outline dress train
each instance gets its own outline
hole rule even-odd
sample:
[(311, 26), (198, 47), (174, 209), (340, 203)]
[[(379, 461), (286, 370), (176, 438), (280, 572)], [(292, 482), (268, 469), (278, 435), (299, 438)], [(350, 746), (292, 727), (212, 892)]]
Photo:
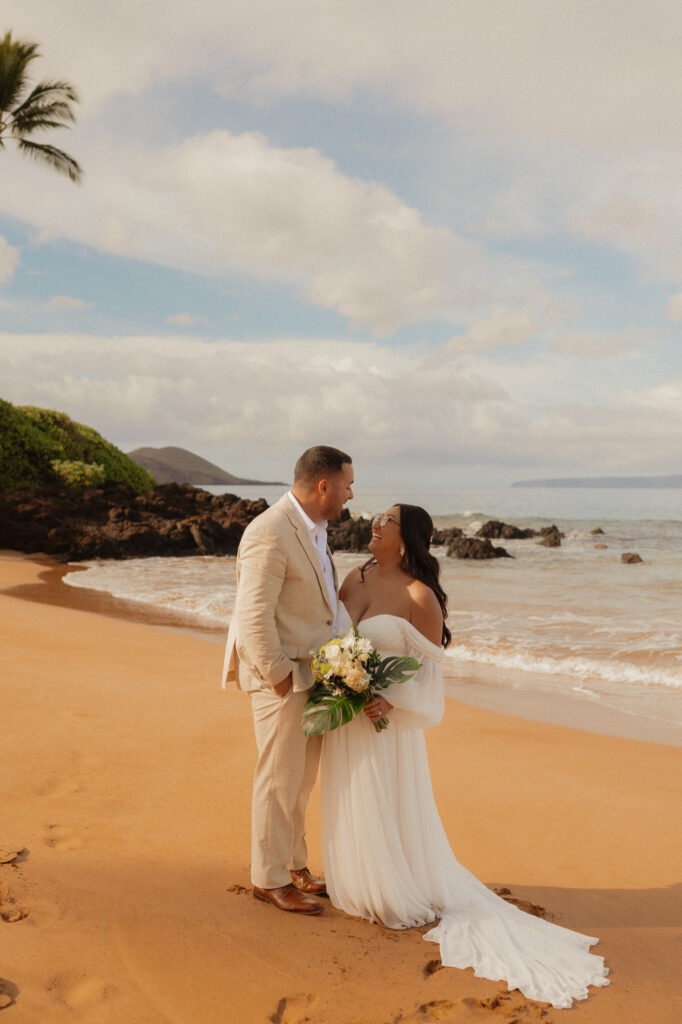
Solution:
[(333, 905), (352, 915), (379, 922), (391, 928), (408, 928), (437, 922), (423, 939), (439, 943), (442, 964), (449, 967), (473, 968), (476, 975), (492, 980), (506, 980), (510, 989), (517, 988), (528, 997), (563, 1009), (586, 997), (588, 987), (609, 984), (603, 958), (588, 951), (598, 940), (527, 914), (490, 891), (456, 860), (440, 821), (431, 784), (423, 730), (440, 722), (444, 707), (441, 661), (444, 653), (404, 619), (386, 614), (365, 619), (359, 628), (383, 654), (409, 654), (423, 665), (413, 679), (384, 691), (393, 708), (389, 728), (378, 734), (364, 714), (324, 737), (322, 756), (322, 800), (323, 854), (326, 884)]

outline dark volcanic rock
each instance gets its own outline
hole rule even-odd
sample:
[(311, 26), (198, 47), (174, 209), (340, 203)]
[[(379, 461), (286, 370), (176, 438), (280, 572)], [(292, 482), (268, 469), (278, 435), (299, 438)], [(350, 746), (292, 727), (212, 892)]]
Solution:
[(643, 562), (643, 560), (638, 553), (627, 552), (621, 554), (621, 562), (627, 564), (635, 564)]
[[(216, 496), (188, 484), (164, 484), (143, 495), (138, 495), (127, 485), (109, 483), (97, 488), (77, 490), (57, 485), (0, 496), (0, 548), (46, 553), (62, 561), (78, 561), (98, 558), (113, 559), (154, 556), (235, 555), (247, 524), (269, 506), (264, 499), (252, 501), (229, 494)], [(329, 524), (330, 545), (336, 550), (362, 551), (367, 548), (371, 535), (371, 522), (365, 519), (352, 519), (347, 509), (340, 520)]]
[(339, 519), (328, 523), (328, 542), (332, 551), (344, 550), (354, 552), (360, 552), (366, 550), (371, 538), (371, 520), (361, 517), (353, 520), (348, 509), (343, 509)]
[(432, 537), (431, 544), (434, 545), (447, 545), (453, 540), (463, 536), (463, 530), (458, 527), (452, 527), (441, 530), (435, 530)]
[(268, 507), (264, 499), (249, 501), (229, 494), (217, 496), (189, 485), (171, 484), (162, 485), (143, 495), (137, 495), (127, 484), (109, 484), (80, 491), (60, 486), (47, 487), (0, 496), (0, 547), (30, 552), (42, 551), (67, 562), (96, 558), (120, 559), (133, 557), (205, 554), (235, 554), (244, 529), (253, 518)]
[(512, 557), (503, 547), (494, 547), (489, 539), (462, 537), (455, 537), (447, 546), (447, 556), (463, 559), (475, 559), (479, 560), (503, 557)]
[(539, 532), (543, 539), (538, 542), (540, 545), (548, 547), (557, 547), (561, 546), (561, 540), (565, 535), (560, 531), (556, 525), (542, 528)]
[(604, 530), (600, 527), (598, 527), (591, 530), (590, 529), (590, 534), (593, 535), (604, 535)]
[(476, 537), (491, 539), (527, 539), (537, 535), (535, 530), (531, 528), (521, 528), (498, 521), (491, 520), (485, 523), (476, 533)]

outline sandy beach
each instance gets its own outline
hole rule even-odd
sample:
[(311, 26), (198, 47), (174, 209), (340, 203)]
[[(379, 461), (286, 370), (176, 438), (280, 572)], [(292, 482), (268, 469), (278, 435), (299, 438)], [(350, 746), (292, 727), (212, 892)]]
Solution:
[[(458, 859), (492, 888), (505, 888), (562, 925), (599, 936), (613, 982), (567, 1012), (531, 1002), (501, 983), (474, 978), (472, 970), (437, 969), (437, 947), (421, 941), (420, 931), (391, 932), (329, 908), (314, 920), (281, 913), (252, 899), (249, 877), (250, 784), (255, 756), (248, 697), (219, 687), (222, 647), (204, 637), (114, 615), (115, 604), (69, 607), (59, 599), (63, 587), (40, 562), (9, 552), (0, 556), (0, 681), (2, 752), (0, 803), (0, 955), (0, 1011), (9, 1024), (57, 1024), (77, 1020), (99, 1024), (266, 1024), (423, 1024), (427, 1022), (518, 1022), (576, 1020), (598, 1024), (677, 1024), (682, 1018), (682, 758), (679, 748), (529, 721), (449, 700), (443, 725), (428, 735), (434, 789), (445, 827)], [(321, 871), (319, 795), (315, 794), (308, 814), (313, 871)], [(52, 587), (53, 604), (27, 600), (37, 584)]]

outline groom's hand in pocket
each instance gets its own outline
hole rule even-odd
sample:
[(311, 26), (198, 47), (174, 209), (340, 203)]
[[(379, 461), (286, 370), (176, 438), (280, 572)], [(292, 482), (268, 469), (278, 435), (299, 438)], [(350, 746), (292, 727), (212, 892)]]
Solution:
[(290, 691), (293, 685), (293, 677), (291, 673), (284, 679), (273, 687), (274, 692), (281, 698), (284, 698)]

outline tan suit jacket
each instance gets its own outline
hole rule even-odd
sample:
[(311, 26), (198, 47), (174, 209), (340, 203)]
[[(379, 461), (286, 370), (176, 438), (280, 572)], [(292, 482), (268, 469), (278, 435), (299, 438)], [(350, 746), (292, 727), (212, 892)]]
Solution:
[(234, 680), (239, 688), (248, 691), (270, 689), (292, 673), (294, 692), (306, 691), (314, 684), (309, 664), (311, 653), (328, 640), (332, 634), (334, 615), (318, 556), (305, 524), (286, 494), (276, 504), (254, 519), (244, 531), (237, 557), (237, 598), (229, 630), (223, 672), (223, 686)]

